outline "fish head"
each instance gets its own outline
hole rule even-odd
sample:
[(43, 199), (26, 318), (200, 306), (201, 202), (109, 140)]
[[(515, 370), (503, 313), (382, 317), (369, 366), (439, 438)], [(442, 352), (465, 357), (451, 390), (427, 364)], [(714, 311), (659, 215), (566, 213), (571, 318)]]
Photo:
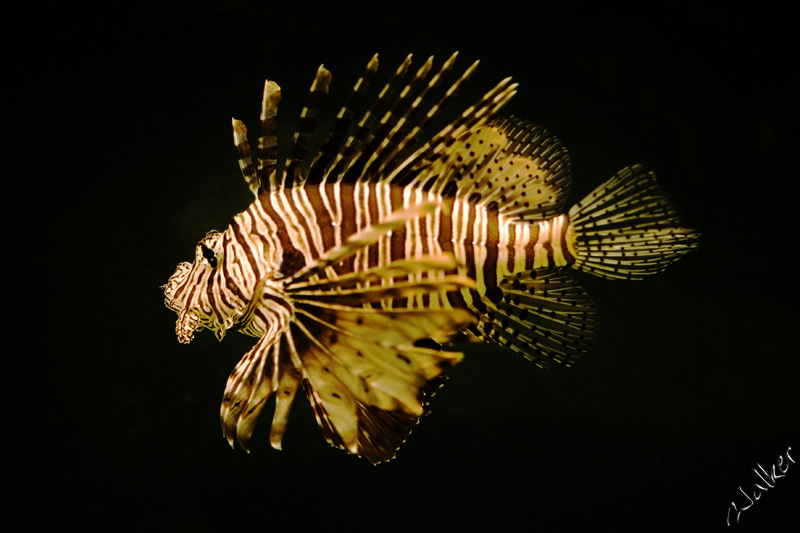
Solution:
[(179, 264), (167, 283), (163, 286), (166, 306), (178, 314), (176, 333), (180, 342), (189, 343), (193, 338), (194, 332), (205, 328), (214, 331), (215, 335), (221, 340), (227, 330), (233, 323), (233, 318), (220, 316), (219, 312), (215, 314), (213, 305), (225, 281), (222, 267), (224, 259), (222, 240), (223, 234), (217, 231), (209, 231), (197, 245), (194, 262), (183, 262)]

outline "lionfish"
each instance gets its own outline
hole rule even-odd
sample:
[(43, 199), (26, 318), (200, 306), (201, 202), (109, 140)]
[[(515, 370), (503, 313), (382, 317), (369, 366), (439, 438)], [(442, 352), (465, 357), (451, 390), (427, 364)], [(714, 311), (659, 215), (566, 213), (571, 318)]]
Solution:
[(375, 55), (350, 92), (317, 152), (308, 153), (322, 99), (329, 89), (332, 74), (321, 65), (316, 73), (287, 157), (279, 165), (276, 114), (282, 91), (274, 81), (265, 81), (257, 149), (254, 161), (243, 122), (233, 119), (233, 133), (240, 167), (255, 200), (223, 232), (211, 231), (197, 244), (194, 262), (181, 262), (164, 287), (166, 306), (178, 314), (176, 329), (179, 342), (190, 343), (196, 330), (209, 329), (221, 340), (229, 328), (259, 338), (229, 376), (220, 409), (222, 432), (232, 447), (235, 439), (246, 449), (265, 403), (274, 395), (274, 411), (269, 437), (273, 448), (280, 449), (291, 405), (302, 383), (327, 442), (375, 463), (391, 459), (428, 408), (428, 400), (463, 354), (443, 348), (454, 340), (492, 342), (514, 350), (544, 369), (572, 365), (586, 353), (596, 336), (596, 310), (589, 296), (570, 274), (569, 267), (612, 279), (638, 279), (661, 270), (696, 246), (697, 232), (683, 227), (679, 215), (661, 191), (653, 173), (638, 165), (625, 168), (566, 211), (565, 202), (571, 180), (569, 155), (559, 140), (542, 128), (519, 118), (497, 118), (498, 113), (518, 89), (507, 77), (435, 135), (424, 135), (427, 127), (477, 67), (477, 60), (445, 90), (439, 86), (454, 67), (455, 53), (436, 72), (430, 58), (405, 82), (412, 56), (405, 59), (362, 113), (356, 112), (379, 65)]

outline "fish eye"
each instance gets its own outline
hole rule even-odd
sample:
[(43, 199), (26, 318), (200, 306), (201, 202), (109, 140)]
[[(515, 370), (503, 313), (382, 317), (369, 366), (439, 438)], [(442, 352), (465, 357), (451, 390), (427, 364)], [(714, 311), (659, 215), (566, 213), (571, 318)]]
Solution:
[(201, 249), (203, 257), (207, 260), (209, 264), (212, 268), (216, 268), (217, 264), (217, 259), (215, 254), (213, 250), (206, 245), (201, 243)]

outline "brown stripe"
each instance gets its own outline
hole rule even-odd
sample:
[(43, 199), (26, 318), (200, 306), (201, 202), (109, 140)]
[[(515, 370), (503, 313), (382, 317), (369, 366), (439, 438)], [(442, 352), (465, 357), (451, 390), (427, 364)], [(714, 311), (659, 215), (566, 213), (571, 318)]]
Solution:
[[(376, 197), (376, 187), (372, 186), (365, 191), (368, 195), (365, 208), (367, 210), (369, 217), (369, 224), (374, 225), (380, 222), (380, 216), (378, 206), (378, 200)], [(369, 267), (380, 266), (379, 246), (376, 244), (368, 247), (366, 251), (368, 257), (367, 262)]]
[[(324, 191), (321, 187), (303, 187), (313, 211), (315, 219), (314, 224), (319, 230), (323, 242), (321, 254), (335, 246), (333, 220), (325, 205), (322, 195), (328, 192), (327, 187)], [(330, 203), (331, 199), (328, 197)]]
[[(355, 219), (355, 187), (351, 184), (341, 184), (339, 192), (341, 215), (341, 224), (339, 228), (342, 243), (344, 243), (349, 236), (355, 233), (358, 230)], [(337, 271), (345, 273), (354, 271), (355, 256), (351, 256), (345, 260)]]
[(255, 275), (259, 272), (258, 265), (258, 259), (253, 256), (251, 252), (251, 247), (247, 245), (252, 236), (242, 234), (241, 229), (239, 224), (232, 224), (231, 226), (233, 230), (237, 244), (238, 242), (245, 255), (246, 259)]
[(508, 224), (508, 236), (507, 243), (508, 241), (507, 249), (508, 253), (507, 262), (507, 271), (511, 272), (515, 272), (516, 249), (515, 245), (516, 239), (516, 224)]
[(484, 283), (488, 291), (489, 287), (494, 287), (497, 285), (498, 239), (498, 221), (497, 212), (487, 212), (487, 228), (486, 257), (483, 266)]

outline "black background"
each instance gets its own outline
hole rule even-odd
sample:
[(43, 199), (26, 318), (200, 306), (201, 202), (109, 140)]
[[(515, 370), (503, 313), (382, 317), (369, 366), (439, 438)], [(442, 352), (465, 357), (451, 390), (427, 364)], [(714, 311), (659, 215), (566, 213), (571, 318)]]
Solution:
[[(762, 1), (736, 9), (723, 2), (647, 3), (647, 7), (599, 2), (503, 3), (407, 2), (384, 8), (365, 3), (239, 2), (121, 3), (115, 7), (70, 3), (10, 8), (5, 18), (6, 84), (7, 173), (9, 301), (12, 306), (8, 385), (7, 460), (19, 481), (12, 487), (30, 524), (94, 528), (210, 531), (340, 528), (392, 530), (474, 527), (484, 530), (608, 527), (614, 530), (724, 529), (728, 502), (746, 503), (738, 487), (751, 492), (756, 462), (768, 469), (791, 445), (799, 458), (796, 233), (797, 38), (788, 14)], [(229, 448), (219, 433), (218, 406), (227, 375), (253, 340), (233, 334), (220, 345), (206, 331), (189, 346), (178, 345), (160, 287), (208, 229), (221, 229), (250, 202), (232, 147), (231, 115), (256, 125), (264, 77), (281, 83), (282, 138), (290, 136), (317, 65), (323, 62), (335, 75), (327, 113), (332, 113), (372, 54), (379, 51), (384, 75), (412, 51), (418, 65), (431, 53), (440, 61), (458, 49), (462, 69), (478, 58), (482, 63), (449, 117), (508, 75), (521, 87), (505, 111), (540, 123), (560, 137), (572, 154), (574, 201), (625, 165), (640, 162), (652, 168), (702, 237), (701, 248), (660, 275), (642, 282), (611, 282), (579, 275), (599, 307), (603, 324), (598, 344), (586, 361), (572, 369), (546, 373), (511, 353), (487, 346), (472, 346), (394, 461), (376, 467), (326, 445), (305, 399), (297, 400), (281, 453), (269, 448), (265, 433), (257, 431), (251, 455)], [(796, 465), (743, 516), (740, 528), (756, 530), (796, 523), (800, 465)]]

